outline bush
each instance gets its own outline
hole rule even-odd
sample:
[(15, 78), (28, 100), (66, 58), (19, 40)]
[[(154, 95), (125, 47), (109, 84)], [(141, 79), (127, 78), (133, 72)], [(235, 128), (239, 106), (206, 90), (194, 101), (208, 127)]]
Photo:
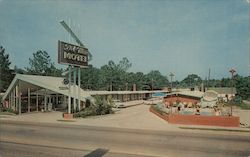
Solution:
[(236, 102), (234, 103), (238, 104), (242, 103), (242, 98), (239, 96), (235, 96), (233, 100), (233, 102)]
[[(88, 106), (85, 106), (87, 107), (81, 110), (81, 111), (74, 114), (74, 117), (81, 117), (83, 118), (89, 116), (102, 115), (114, 113), (112, 109), (112, 104), (108, 103), (105, 99), (103, 99), (100, 97), (95, 97), (95, 102), (87, 101), (89, 102)], [(112, 102), (111, 100), (108, 102)]]
[(151, 105), (152, 108), (156, 111), (162, 115), (165, 113), (159, 105), (158, 104), (156, 105)]
[(7, 112), (11, 113), (18, 114), (18, 112), (13, 110), (14, 109), (9, 108), (5, 108), (1, 107), (0, 110), (0, 112)]
[(112, 108), (112, 104), (108, 103), (105, 99), (103, 99), (100, 97), (96, 97), (95, 100), (95, 104), (97, 109), (96, 110), (97, 115), (101, 115), (113, 113)]
[(250, 105), (243, 102), (238, 105), (242, 108), (240, 109), (250, 110)]
[(91, 106), (85, 108), (79, 112), (75, 113), (74, 112), (74, 116), (73, 114), (74, 118), (81, 117), (83, 118), (88, 116), (92, 116), (96, 115), (96, 111), (95, 113), (96, 109), (94, 108), (95, 107), (91, 105)]

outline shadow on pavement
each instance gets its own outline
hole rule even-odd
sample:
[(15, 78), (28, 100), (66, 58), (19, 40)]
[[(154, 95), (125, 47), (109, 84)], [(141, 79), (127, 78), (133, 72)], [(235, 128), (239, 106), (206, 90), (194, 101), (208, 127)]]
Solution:
[(109, 150), (108, 149), (104, 149), (98, 148), (100, 149), (97, 149), (93, 151), (88, 154), (83, 156), (84, 157), (101, 157), (105, 155)]

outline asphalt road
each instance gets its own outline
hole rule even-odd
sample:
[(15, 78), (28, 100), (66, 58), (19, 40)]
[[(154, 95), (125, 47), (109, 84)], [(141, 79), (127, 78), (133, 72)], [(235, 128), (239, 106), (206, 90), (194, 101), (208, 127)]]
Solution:
[(0, 124), (0, 155), (4, 157), (10, 157), (14, 156), (37, 157), (47, 156), (56, 157), (69, 157), (73, 156), (78, 157), (139, 157), (146, 156), (179, 157), (198, 157), (205, 156), (246, 157), (250, 156), (250, 135), (239, 135), (228, 133), (213, 134), (204, 132), (198, 133), (188, 133), (183, 130), (183, 132), (166, 132), (160, 131), (138, 130), (97, 127), (67, 125), (29, 124), (9, 124), (5, 122)]

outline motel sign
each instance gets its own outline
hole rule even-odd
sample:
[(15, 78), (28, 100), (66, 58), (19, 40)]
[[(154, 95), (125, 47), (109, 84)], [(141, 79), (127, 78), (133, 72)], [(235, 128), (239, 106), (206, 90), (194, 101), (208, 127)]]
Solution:
[(88, 66), (88, 49), (83, 47), (78, 46), (64, 42), (60, 41), (58, 41), (58, 63), (70, 65), (79, 66), (81, 67)]

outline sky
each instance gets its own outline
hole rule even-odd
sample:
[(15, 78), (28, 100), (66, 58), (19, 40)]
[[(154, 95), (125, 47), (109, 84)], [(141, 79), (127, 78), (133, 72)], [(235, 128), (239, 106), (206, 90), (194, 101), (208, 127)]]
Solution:
[(211, 70), (211, 78), (218, 79), (231, 76), (229, 72), (230, 68), (235, 68), (238, 74), (244, 76), (250, 76), (250, 4), (249, 0), (122, 0), (89, 0), (77, 1), (63, 0), (59, 1), (47, 0), (0, 0), (0, 43), (6, 50), (10, 57), (12, 63), (12, 67), (16, 66), (22, 68), (29, 66), (29, 60), (36, 51), (41, 50), (47, 51), (58, 67), (66, 68), (66, 66), (57, 64), (57, 48), (58, 40), (74, 43), (59, 22), (63, 20), (70, 25), (70, 26), (80, 39), (93, 55), (93, 60), (88, 63), (98, 67), (106, 64), (110, 60), (117, 62), (124, 57), (128, 58), (132, 65), (129, 71), (135, 72), (140, 71), (144, 73), (148, 73), (152, 70), (158, 70), (164, 75), (169, 75), (172, 71), (175, 75), (174, 79), (181, 80), (189, 74), (196, 74), (205, 79), (208, 75), (209, 67)]

